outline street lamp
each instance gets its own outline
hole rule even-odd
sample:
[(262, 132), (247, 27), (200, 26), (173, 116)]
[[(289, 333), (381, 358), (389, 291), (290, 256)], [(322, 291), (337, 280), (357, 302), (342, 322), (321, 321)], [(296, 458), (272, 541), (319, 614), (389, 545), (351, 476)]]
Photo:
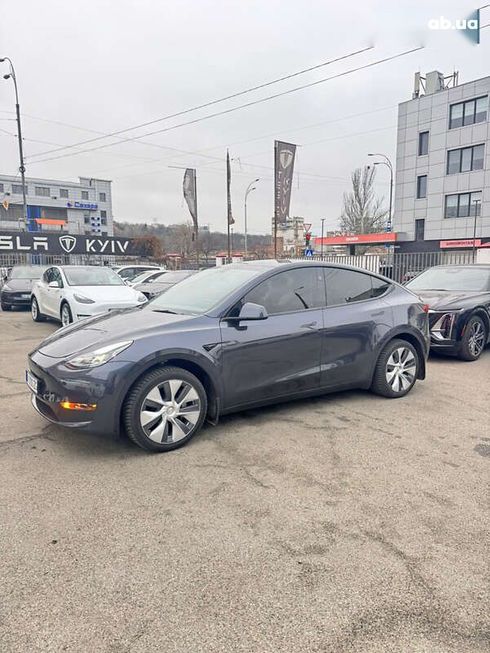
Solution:
[(10, 69), (10, 73), (6, 74), (3, 76), (5, 80), (12, 79), (15, 91), (17, 128), (18, 134), (19, 157), (20, 163), (19, 170), (21, 174), (21, 178), (23, 202), (23, 228), (26, 229), (27, 223), (27, 206), (25, 180), (25, 170), (23, 152), (23, 148), (21, 128), (20, 110), (18, 92), (15, 70), (12, 62), (9, 57), (0, 58), (0, 63), (8, 62)]
[(390, 187), (389, 210), (389, 218), (390, 230), (392, 227), (392, 212), (393, 190), (393, 173), (394, 175), (393, 166), (391, 160), (386, 155), (379, 153), (368, 153), (368, 157), (378, 156), (383, 158), (383, 161), (374, 162), (374, 165), (385, 165), (389, 168), (390, 172)]
[(258, 182), (259, 178), (254, 179), (248, 186), (245, 193), (244, 204), (244, 244), (245, 256), (247, 256), (248, 252), (247, 229), (247, 201), (248, 195), (257, 188), (253, 185)]
[(476, 253), (476, 240), (477, 222), (477, 218), (479, 214), (479, 209), (481, 201), (482, 200), (476, 199), (472, 201), (475, 206), (474, 215), (473, 241), (472, 250), (472, 262), (475, 263)]

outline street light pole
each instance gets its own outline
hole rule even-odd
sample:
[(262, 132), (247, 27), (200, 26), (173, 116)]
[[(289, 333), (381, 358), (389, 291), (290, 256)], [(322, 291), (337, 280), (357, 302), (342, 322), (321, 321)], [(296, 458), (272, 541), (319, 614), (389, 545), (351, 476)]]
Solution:
[(324, 243), (323, 245), (324, 231), (324, 226), (325, 218), (322, 218), (321, 221), (321, 240), (320, 253), (322, 260), (323, 258), (323, 249)]
[(479, 212), (479, 207), (481, 200), (476, 199), (473, 202), (475, 206), (474, 217), (473, 237), (472, 254), (472, 262), (475, 263), (476, 253), (476, 239), (477, 223), (477, 219)]
[(244, 204), (244, 243), (245, 257), (248, 253), (247, 222), (247, 200), (248, 196), (252, 191), (256, 190), (255, 183), (259, 181), (259, 177), (249, 184), (247, 188), (245, 193)]
[(0, 63), (7, 61), (10, 67), (10, 73), (4, 75), (4, 79), (8, 80), (10, 77), (14, 84), (16, 104), (16, 116), (18, 137), (19, 155), (20, 166), (19, 167), (19, 171), (21, 175), (22, 192), (23, 200), (23, 229), (26, 230), (27, 226), (27, 205), (25, 179), (25, 169), (23, 151), (23, 146), (21, 126), (20, 109), (17, 84), (15, 70), (12, 62), (9, 57), (0, 58)]
[(368, 156), (378, 156), (383, 158), (383, 161), (375, 162), (374, 165), (385, 165), (389, 168), (390, 172), (390, 185), (389, 208), (389, 217), (390, 229), (392, 226), (392, 212), (393, 194), (393, 190), (394, 172), (392, 163), (388, 156), (380, 153), (368, 153)]

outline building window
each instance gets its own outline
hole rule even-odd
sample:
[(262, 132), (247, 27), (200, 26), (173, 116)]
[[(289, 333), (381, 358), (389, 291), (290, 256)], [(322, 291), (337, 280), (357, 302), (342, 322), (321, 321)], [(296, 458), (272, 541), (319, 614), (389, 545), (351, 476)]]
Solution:
[(107, 218), (105, 217), (101, 217), (101, 225), (107, 225)]
[(455, 104), (450, 106), (450, 114), (449, 129), (470, 125), (477, 123), (483, 122), (487, 120), (487, 116), (488, 96), (484, 96), (476, 99)]
[[(21, 195), (22, 193), (22, 185), (20, 184), (12, 184), (12, 193), (15, 194)], [(26, 195), (28, 194), (28, 187), (26, 186), (24, 187)]]
[(476, 192), (455, 194), (453, 195), (447, 195), (445, 201), (445, 218), (467, 217), (474, 216), (478, 205), (478, 215), (480, 215), (482, 195), (481, 191)]
[(422, 175), (417, 177), (417, 199), (426, 198), (427, 196), (427, 175)]
[(99, 195), (99, 201), (102, 202), (106, 202), (106, 193), (104, 192), (100, 192)]
[(50, 188), (44, 187), (35, 187), (35, 195), (45, 197), (50, 197)]
[(101, 210), (100, 212), (101, 218), (107, 218), (107, 211), (105, 210)]
[(81, 191), (81, 199), (84, 200), (88, 200), (89, 198), (89, 192), (87, 191)]
[(418, 241), (423, 241), (424, 239), (425, 227), (425, 219), (416, 219), (415, 222), (415, 240)]
[(0, 192), (2, 192), (3, 194), (4, 190), (4, 184), (2, 183), (0, 183)]
[(62, 198), (67, 198), (69, 197), (69, 193), (67, 189), (60, 189), (59, 194), (61, 199)]
[(483, 169), (484, 159), (484, 144), (458, 149), (448, 151), (447, 168), (447, 175), (463, 172), (465, 172)]
[(84, 224), (90, 224), (90, 215), (88, 214), (84, 214)]
[(419, 156), (426, 155), (428, 154), (429, 132), (430, 131), (419, 132), (418, 154)]

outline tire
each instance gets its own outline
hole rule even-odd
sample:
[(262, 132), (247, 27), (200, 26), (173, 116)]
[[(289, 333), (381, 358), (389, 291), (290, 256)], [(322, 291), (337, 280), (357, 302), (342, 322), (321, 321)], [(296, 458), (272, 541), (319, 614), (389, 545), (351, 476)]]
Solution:
[(473, 361), (478, 360), (486, 346), (488, 337), (488, 332), (484, 321), (479, 316), (475, 315), (468, 320), (465, 326), (461, 341), (460, 349), (457, 356), (462, 360), (469, 361)]
[[(175, 367), (162, 367), (143, 376), (130, 391), (124, 403), (122, 414), (124, 427), (129, 438), (139, 447), (152, 452), (163, 452), (175, 449), (188, 443), (202, 427), (207, 413), (207, 396), (204, 388), (198, 378), (186, 370)], [(155, 418), (150, 414), (155, 412)], [(181, 412), (182, 407), (186, 410)], [(182, 397), (184, 390), (186, 394)]]
[(375, 393), (388, 398), (397, 398), (405, 396), (413, 387), (416, 381), (418, 375), (420, 363), (418, 354), (414, 346), (410, 343), (404, 340), (394, 339), (387, 344), (379, 356), (376, 366), (371, 387), (371, 390)]
[(60, 311), (60, 319), (62, 326), (66, 326), (72, 323), (73, 322), (73, 318), (71, 310), (69, 305), (66, 301), (62, 303)]
[(1, 303), (1, 309), (6, 312), (11, 310), (11, 309), (10, 305), (4, 304), (6, 303)]
[(44, 320), (44, 316), (41, 313), (39, 309), (39, 305), (37, 300), (35, 296), (33, 296), (31, 302), (31, 316), (34, 322), (41, 322)]

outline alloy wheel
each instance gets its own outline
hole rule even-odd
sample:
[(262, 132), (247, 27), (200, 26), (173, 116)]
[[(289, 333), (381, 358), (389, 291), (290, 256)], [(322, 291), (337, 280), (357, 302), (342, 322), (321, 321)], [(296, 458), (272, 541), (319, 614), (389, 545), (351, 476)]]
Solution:
[(61, 314), (61, 318), (62, 326), (66, 326), (70, 324), (71, 323), (71, 319), (70, 310), (67, 304), (64, 304), (62, 308)]
[(485, 331), (483, 325), (479, 320), (475, 320), (471, 326), (470, 333), (468, 341), (468, 347), (471, 353), (474, 357), (478, 357), (481, 353), (483, 349), (485, 342)]
[(189, 382), (178, 379), (170, 379), (155, 386), (146, 396), (141, 404), (140, 417), (140, 423), (144, 432), (149, 439), (158, 443), (174, 443), (187, 437), (197, 423), (201, 413), (201, 402), (197, 391)]
[(34, 299), (33, 298), (31, 305), (31, 316), (35, 322), (38, 316), (38, 308), (37, 301)]
[(416, 360), (414, 355), (411, 350), (406, 347), (399, 347), (393, 351), (388, 359), (386, 366), (386, 381), (394, 392), (402, 392), (407, 390), (415, 382), (416, 366)]

